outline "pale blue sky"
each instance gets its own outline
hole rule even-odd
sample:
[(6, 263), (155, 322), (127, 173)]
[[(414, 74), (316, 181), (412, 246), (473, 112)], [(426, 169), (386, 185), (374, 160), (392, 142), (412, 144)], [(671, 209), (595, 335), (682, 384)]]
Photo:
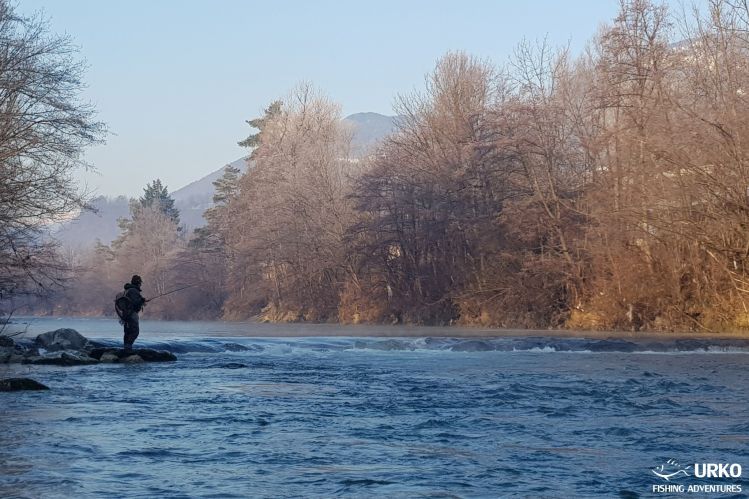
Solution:
[(518, 40), (539, 38), (580, 51), (602, 23), (612, 20), (618, 9), (617, 0), (373, 1), (253, 1), (225, 0), (205, 1), (19, 0), (18, 9), (25, 14), (44, 9), (54, 31), (71, 34), (88, 64), (86, 98), (95, 104), (112, 132), (105, 145), (90, 150), (86, 157), (100, 172), (83, 178), (96, 193), (136, 195), (147, 181), (160, 176), (172, 191), (246, 154), (236, 143), (251, 132), (244, 120), (258, 116), (269, 102), (285, 94), (300, 80), (309, 80), (342, 105), (344, 114), (367, 111), (391, 114), (394, 95), (422, 87), (424, 75), (432, 69), (436, 60), (448, 50), (462, 50), (503, 64)]

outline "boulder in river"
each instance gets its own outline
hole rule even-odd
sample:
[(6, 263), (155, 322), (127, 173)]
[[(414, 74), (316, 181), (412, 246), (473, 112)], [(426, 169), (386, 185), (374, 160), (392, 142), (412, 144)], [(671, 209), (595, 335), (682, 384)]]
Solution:
[(11, 359), (11, 357), (14, 353), (14, 349), (11, 347), (9, 348), (0, 346), (0, 364), (10, 363)]
[(600, 340), (593, 340), (585, 343), (581, 348), (584, 350), (589, 350), (595, 352), (634, 352), (639, 349), (638, 344), (630, 341), (615, 339), (604, 339)]
[(83, 352), (71, 351), (62, 351), (43, 355), (27, 357), (23, 361), (23, 363), (39, 365), (75, 366), (84, 365), (95, 364), (99, 363), (99, 360), (91, 357)]
[(58, 351), (67, 350), (84, 351), (88, 349), (92, 346), (88, 339), (73, 329), (65, 328), (44, 333), (37, 336), (35, 342), (39, 347), (51, 352)]
[(224, 343), (223, 346), (227, 351), (234, 352), (241, 352), (250, 350), (251, 349), (243, 345), (235, 343)]
[(451, 350), (457, 352), (478, 352), (491, 351), (495, 349), (491, 343), (487, 341), (477, 340), (467, 340), (465, 341), (461, 341), (451, 347)]
[(143, 358), (136, 354), (137, 355), (130, 355), (120, 360), (120, 362), (130, 364), (134, 364), (143, 363), (145, 362)]
[(176, 356), (170, 352), (157, 350), (146, 348), (140, 348), (127, 351), (121, 348), (115, 348), (99, 347), (92, 349), (89, 353), (90, 356), (104, 362), (124, 362), (126, 358), (133, 356), (138, 356), (143, 362), (162, 362), (177, 361)]
[(0, 379), (0, 392), (4, 392), (28, 390), (50, 390), (47, 386), (40, 383), (32, 379), (26, 378), (9, 378), (5, 379)]
[(99, 359), (101, 363), (115, 363), (119, 361), (119, 358), (115, 353), (111, 352), (104, 352)]
[(8, 351), (0, 348), (0, 364), (6, 364), (21, 363), (28, 357), (22, 353), (15, 351)]
[(73, 329), (57, 329), (37, 336), (33, 343), (27, 340), (15, 341), (11, 338), (0, 336), (5, 339), (0, 344), (0, 364), (19, 363), (42, 365), (73, 366), (95, 364), (100, 362), (109, 363), (169, 362), (178, 360), (172, 352), (145, 348), (140, 348), (127, 351), (121, 348), (103, 346), (89, 340)]
[(0, 336), (0, 364), (16, 363), (20, 363), (27, 357), (34, 355), (38, 355), (38, 351), (34, 348), (28, 348), (20, 343), (16, 343), (12, 338), (5, 336)]

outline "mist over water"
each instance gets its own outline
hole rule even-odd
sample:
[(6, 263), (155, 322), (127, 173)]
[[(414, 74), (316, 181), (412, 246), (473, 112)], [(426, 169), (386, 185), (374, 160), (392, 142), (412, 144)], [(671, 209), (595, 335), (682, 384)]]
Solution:
[[(647, 496), (657, 479), (650, 470), (671, 457), (683, 462), (739, 462), (749, 469), (749, 402), (744, 393), (749, 384), (747, 343), (607, 342), (600, 340), (535, 338), (435, 338), (426, 327), (419, 338), (325, 337), (323, 325), (317, 338), (260, 338), (243, 336), (256, 326), (242, 324), (145, 322), (138, 344), (173, 350), (180, 360), (169, 364), (99, 365), (70, 368), (11, 366), (8, 373), (30, 375), (53, 388), (50, 392), (0, 394), (0, 496), (89, 497), (101, 496), (232, 497), (357, 495), (361, 496), (602, 496), (631, 492)], [(116, 321), (42, 319), (31, 324), (31, 333), (72, 326), (88, 337), (114, 343), (119, 337)]]

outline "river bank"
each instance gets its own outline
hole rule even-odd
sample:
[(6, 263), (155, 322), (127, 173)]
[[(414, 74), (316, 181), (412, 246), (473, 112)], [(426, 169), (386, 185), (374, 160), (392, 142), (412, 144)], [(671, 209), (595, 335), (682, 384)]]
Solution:
[[(406, 337), (501, 338), (535, 337), (657, 341), (696, 340), (712, 339), (717, 340), (749, 340), (749, 332), (639, 332), (553, 329), (505, 329), (451, 326), (377, 325), (353, 325), (322, 323), (265, 323), (249, 321), (175, 321), (151, 320), (146, 317), (142, 320), (141, 337), (147, 337), (150, 333), (159, 336), (169, 335), (172, 324), (182, 332), (194, 330), (196, 335), (229, 336), (281, 338), (302, 337)], [(21, 331), (28, 325), (28, 334), (39, 334), (54, 329), (68, 327), (75, 329), (86, 336), (93, 334), (114, 337), (121, 335), (121, 327), (115, 318), (90, 316), (80, 317), (52, 316), (21, 316), (13, 318), (13, 323), (8, 325), (8, 331)]]

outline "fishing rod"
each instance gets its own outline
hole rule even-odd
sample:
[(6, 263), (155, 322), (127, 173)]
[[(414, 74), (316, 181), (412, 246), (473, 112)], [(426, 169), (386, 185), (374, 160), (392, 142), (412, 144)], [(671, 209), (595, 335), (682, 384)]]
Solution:
[(157, 298), (163, 297), (176, 292), (196, 286), (196, 285), (200, 283), (192, 283), (194, 284), (187, 285), (158, 295), (154, 297), (147, 299), (146, 298), (146, 302), (150, 302)]

